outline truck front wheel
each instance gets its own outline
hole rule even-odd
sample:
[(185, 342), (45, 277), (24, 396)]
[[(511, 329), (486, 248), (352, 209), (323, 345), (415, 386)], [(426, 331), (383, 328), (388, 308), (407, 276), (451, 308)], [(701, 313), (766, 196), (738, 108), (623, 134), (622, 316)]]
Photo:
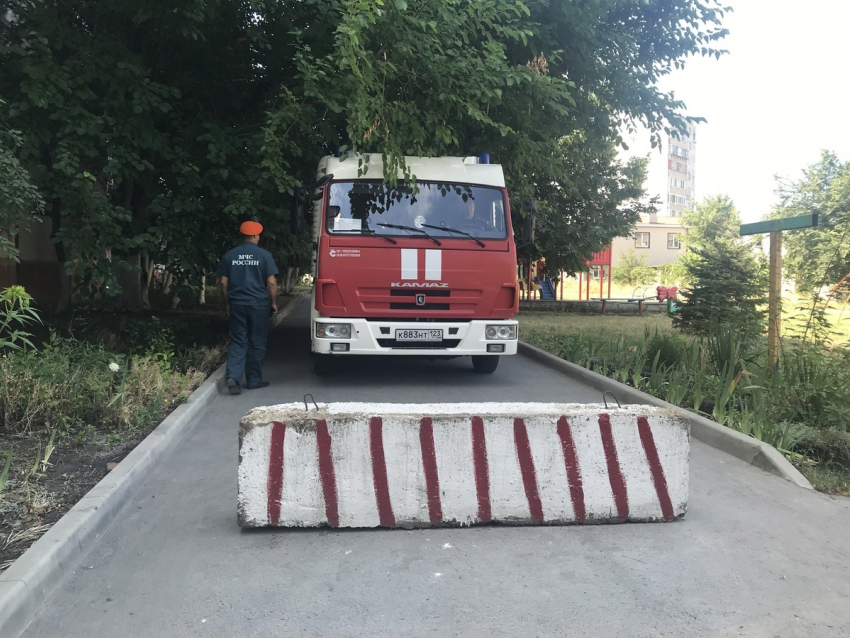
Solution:
[(500, 358), (498, 355), (482, 355), (480, 356), (472, 356), (472, 363), (475, 371), (481, 373), (492, 373), (497, 369)]

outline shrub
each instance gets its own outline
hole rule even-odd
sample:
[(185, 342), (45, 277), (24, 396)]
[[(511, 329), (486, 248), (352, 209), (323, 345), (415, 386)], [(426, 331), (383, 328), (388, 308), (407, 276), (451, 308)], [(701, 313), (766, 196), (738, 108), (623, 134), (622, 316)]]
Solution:
[(658, 356), (659, 364), (669, 367), (680, 365), (683, 361), (685, 350), (688, 344), (684, 339), (675, 334), (667, 332), (661, 332), (656, 329), (653, 335), (650, 338), (648, 331), (646, 336), (647, 346), (646, 351), (648, 360), (654, 361), (656, 356)]
[(27, 325), (33, 323), (41, 323), (38, 313), (31, 305), (32, 298), (22, 286), (12, 286), (0, 291), (0, 352), (12, 350), (19, 350), (26, 346), (34, 347), (30, 340), (31, 334), (22, 329)]
[[(20, 433), (40, 428), (76, 431), (91, 426), (105, 430), (146, 427), (154, 423), (176, 404), (184, 400), (193, 389), (203, 381), (206, 372), (223, 359), (223, 348), (191, 348), (184, 351), (181, 359), (174, 358), (174, 364), (154, 355), (125, 355), (113, 353), (100, 346), (54, 336), (42, 352), (14, 352), (0, 360), (0, 430), (7, 433)], [(204, 365), (204, 370), (196, 369), (193, 364)]]

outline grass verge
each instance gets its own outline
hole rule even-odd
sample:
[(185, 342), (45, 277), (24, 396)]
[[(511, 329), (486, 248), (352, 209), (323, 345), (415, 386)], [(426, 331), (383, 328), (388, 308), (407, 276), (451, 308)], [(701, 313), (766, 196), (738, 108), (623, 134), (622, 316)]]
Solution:
[(746, 339), (729, 326), (722, 326), (714, 335), (702, 339), (675, 332), (668, 317), (650, 316), (621, 316), (613, 317), (542, 313), (522, 313), (518, 318), (522, 338), (529, 343), (569, 361), (608, 376), (675, 405), (691, 410), (775, 447), (807, 476), (817, 490), (846, 495), (850, 484), (850, 349), (800, 343), (786, 339), (777, 374), (767, 368), (764, 338)]

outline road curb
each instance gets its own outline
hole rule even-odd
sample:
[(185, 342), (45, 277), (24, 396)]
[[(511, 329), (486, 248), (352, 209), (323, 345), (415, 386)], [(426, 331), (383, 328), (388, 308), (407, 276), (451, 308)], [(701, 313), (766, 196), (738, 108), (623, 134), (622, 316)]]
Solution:
[(786, 479), (799, 486), (808, 489), (813, 489), (811, 483), (778, 451), (774, 447), (677, 406), (635, 389), (610, 378), (569, 362), (520, 340), (518, 352), (546, 366), (564, 373), (602, 392), (611, 391), (622, 403), (642, 403), (675, 410), (684, 415), (690, 420), (692, 436), (704, 443), (768, 472)]
[[(225, 388), (225, 367), (224, 363), (179, 406), (111, 471), (0, 576), (0, 637), (13, 638), (20, 636), (70, 571), (76, 567), (98, 540), (102, 537), (151, 473), (186, 436), (197, 423), (197, 418)], [(271, 327), (276, 327), (293, 309), (303, 295), (296, 295), (270, 319)]]

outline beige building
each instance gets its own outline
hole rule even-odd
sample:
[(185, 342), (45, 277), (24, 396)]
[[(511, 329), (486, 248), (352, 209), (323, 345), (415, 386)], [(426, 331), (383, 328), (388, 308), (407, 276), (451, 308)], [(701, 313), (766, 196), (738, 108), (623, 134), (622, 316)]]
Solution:
[(619, 237), (614, 239), (612, 243), (612, 260), (614, 267), (620, 259), (632, 249), (637, 257), (645, 256), (647, 265), (655, 267), (674, 262), (684, 253), (684, 237), (685, 229), (682, 225), (681, 217), (661, 216), (647, 216), (647, 217), (636, 224), (632, 237)]

